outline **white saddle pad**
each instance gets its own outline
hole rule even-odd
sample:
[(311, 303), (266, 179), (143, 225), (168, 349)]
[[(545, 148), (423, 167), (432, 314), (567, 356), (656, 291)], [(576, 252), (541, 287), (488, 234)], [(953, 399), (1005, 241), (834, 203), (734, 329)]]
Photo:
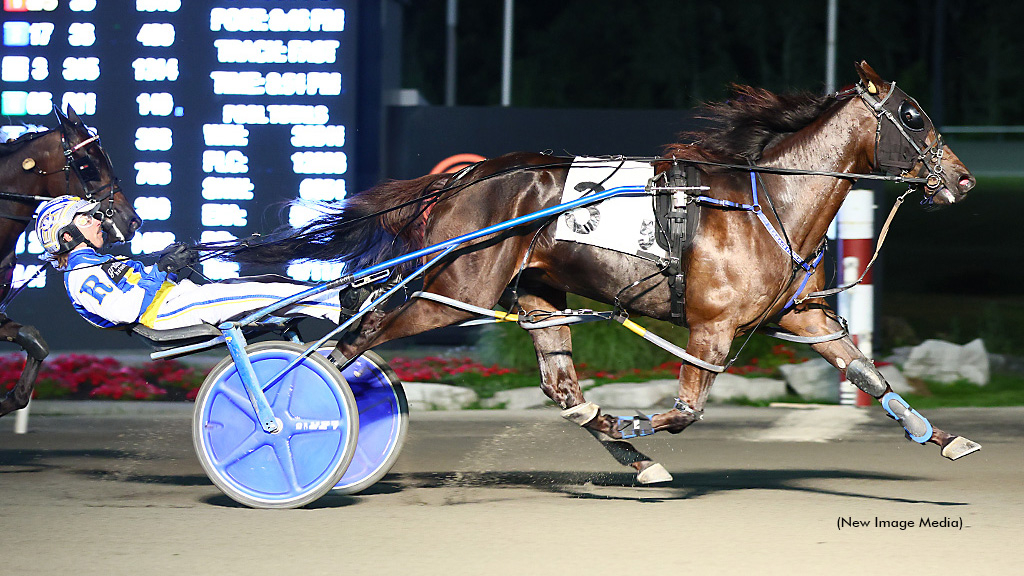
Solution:
[[(652, 197), (643, 192), (612, 197), (596, 204), (575, 209), (560, 216), (557, 223), (555, 240), (576, 242), (608, 249), (649, 259), (664, 258), (668, 255), (655, 241), (655, 224)], [(561, 201), (563, 203), (575, 200), (586, 194), (624, 186), (645, 186), (655, 174), (651, 163), (623, 161), (577, 157), (570, 168)]]

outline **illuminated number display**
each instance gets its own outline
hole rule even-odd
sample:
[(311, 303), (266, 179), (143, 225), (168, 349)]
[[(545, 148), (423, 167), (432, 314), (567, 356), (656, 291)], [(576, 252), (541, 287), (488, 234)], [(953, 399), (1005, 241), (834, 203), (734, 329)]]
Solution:
[[(303, 225), (320, 213), (308, 204), (288, 205), (289, 201), (327, 202), (344, 199), (352, 173), (349, 166), (356, 153), (355, 129), (358, 4), (355, 0), (212, 0), (204, 3), (168, 0), (3, 0), (0, 102), (4, 139), (55, 125), (52, 109), (73, 107), (89, 126), (98, 130), (120, 178), (145, 224), (124, 252), (137, 255), (153, 254), (173, 242), (216, 241), (269, 232), (280, 225)], [(286, 271), (297, 279), (320, 281), (341, 274), (336, 264), (297, 263)], [(241, 272), (235, 264), (207, 260), (201, 271), (211, 279), (231, 278)], [(34, 258), (21, 257), (15, 281), (27, 280), (38, 269)], [(39, 254), (42, 248), (27, 233), (18, 243), (18, 253)], [(44, 287), (44, 274), (32, 281), (31, 287)]]

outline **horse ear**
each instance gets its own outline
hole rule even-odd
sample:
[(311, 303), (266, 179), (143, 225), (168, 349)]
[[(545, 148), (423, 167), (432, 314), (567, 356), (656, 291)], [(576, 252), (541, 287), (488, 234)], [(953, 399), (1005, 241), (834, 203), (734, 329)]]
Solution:
[(862, 61), (855, 63), (855, 68), (866, 90), (873, 95), (877, 95), (881, 89), (888, 85), (874, 70), (866, 61)]
[(56, 104), (53, 105), (53, 110), (61, 126), (64, 126), (68, 124), (68, 119)]
[(83, 123), (80, 118), (76, 112), (69, 103), (67, 106), (67, 117), (70, 122), (74, 125), (79, 125)]

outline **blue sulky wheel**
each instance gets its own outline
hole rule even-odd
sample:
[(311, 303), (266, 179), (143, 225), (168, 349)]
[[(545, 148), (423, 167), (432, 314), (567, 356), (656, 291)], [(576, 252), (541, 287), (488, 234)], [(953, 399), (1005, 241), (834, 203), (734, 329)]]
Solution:
[[(358, 424), (355, 398), (338, 369), (321, 355), (313, 354), (302, 361), (264, 393), (281, 427), (277, 433), (268, 434), (261, 427), (230, 356), (211, 370), (197, 397), (193, 423), (193, 438), (197, 454), (207, 475), (225, 494), (240, 503), (257, 508), (293, 508), (312, 502), (332, 489), (343, 475), (356, 451)], [(248, 346), (246, 350), (259, 380), (268, 381), (305, 350), (303, 346), (288, 342), (262, 342)]]
[[(408, 402), (401, 382), (387, 363), (376, 353), (367, 351), (345, 368), (343, 375), (349, 384), (356, 399), (359, 415), (359, 439), (353, 459), (344, 475), (334, 489), (335, 493), (346, 494), (356, 494), (371, 486), (386, 475), (398, 459), (405, 440), (409, 418)], [(319, 350), (325, 356), (330, 354), (334, 347), (331, 341)]]

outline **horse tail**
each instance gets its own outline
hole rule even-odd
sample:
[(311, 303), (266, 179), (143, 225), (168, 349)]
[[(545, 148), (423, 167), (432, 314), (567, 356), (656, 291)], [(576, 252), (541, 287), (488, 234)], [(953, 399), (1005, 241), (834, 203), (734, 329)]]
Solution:
[(283, 229), (261, 238), (243, 240), (228, 246), (221, 246), (227, 259), (240, 263), (263, 264), (281, 264), (298, 260), (309, 260), (343, 262), (349, 270), (360, 270), (422, 247), (426, 213), (433, 200), (425, 195), (443, 188), (450, 178), (450, 174), (432, 174), (410, 180), (390, 180), (352, 196), (339, 203), (319, 203), (311, 205), (323, 214), (302, 227)]

